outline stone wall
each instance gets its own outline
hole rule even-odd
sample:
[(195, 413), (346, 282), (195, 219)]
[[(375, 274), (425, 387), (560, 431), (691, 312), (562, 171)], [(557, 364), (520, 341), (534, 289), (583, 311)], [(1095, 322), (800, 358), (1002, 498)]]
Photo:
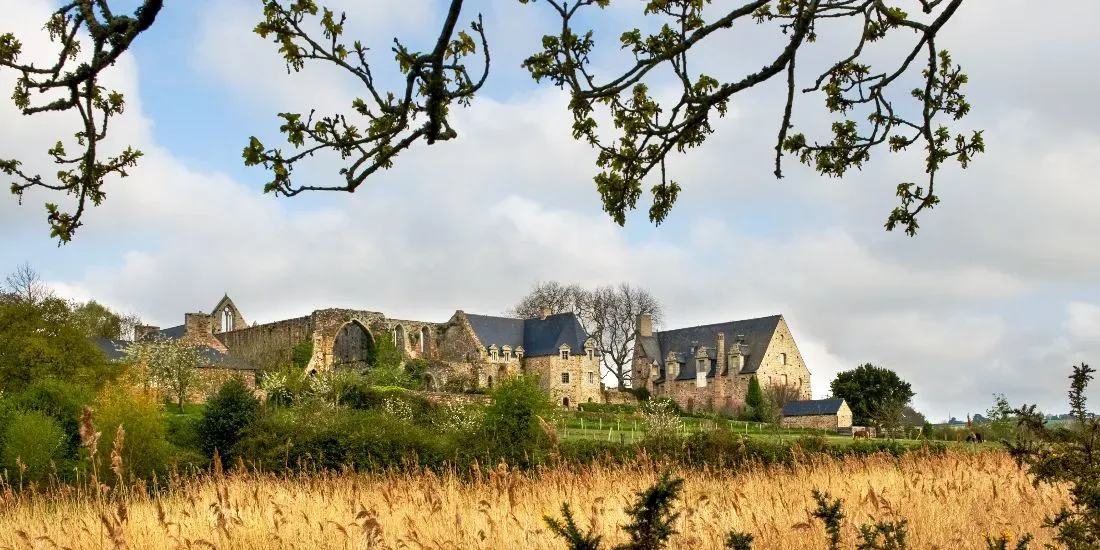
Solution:
[(638, 399), (629, 391), (613, 388), (604, 389), (602, 401), (609, 404), (634, 405), (638, 404)]
[(786, 323), (785, 320), (780, 320), (768, 346), (757, 372), (758, 379), (761, 384), (762, 389), (775, 385), (781, 385), (785, 383), (798, 389), (799, 393), (799, 399), (811, 399), (810, 374)]
[(489, 404), (492, 400), (491, 396), (479, 394), (452, 393), (440, 392), (420, 392), (426, 399), (436, 405), (451, 404), (467, 405), (472, 404)]
[(476, 358), (481, 358), (481, 345), (476, 335), (470, 326), (462, 311), (458, 311), (450, 320), (439, 327), (440, 336), (437, 346), (437, 354), (441, 360), (453, 362), (469, 362)]
[[(590, 359), (585, 355), (570, 355), (570, 359), (562, 359), (556, 355), (551, 356), (529, 357), (524, 358), (524, 368), (527, 373), (540, 375), (540, 385), (548, 394), (551, 401), (560, 406), (565, 406), (565, 399), (568, 399), (568, 408), (575, 408), (576, 404), (589, 402), (596, 403), (603, 403), (603, 389), (601, 381), (598, 359)], [(562, 381), (562, 373), (568, 373), (568, 383)]]
[(224, 383), (234, 377), (240, 377), (248, 388), (255, 390), (256, 386), (256, 372), (242, 369), (229, 369), (205, 367), (199, 369), (199, 381), (191, 391), (188, 401), (192, 403), (205, 403), (210, 395), (217, 391)]
[(232, 331), (218, 335), (233, 356), (243, 359), (259, 367), (264, 367), (287, 362), (291, 359), (293, 347), (312, 337), (312, 326), (311, 317), (307, 316)]
[(781, 424), (784, 428), (807, 428), (831, 431), (835, 431), (839, 427), (838, 422), (838, 417), (835, 415), (816, 415), (812, 416), (783, 417)]

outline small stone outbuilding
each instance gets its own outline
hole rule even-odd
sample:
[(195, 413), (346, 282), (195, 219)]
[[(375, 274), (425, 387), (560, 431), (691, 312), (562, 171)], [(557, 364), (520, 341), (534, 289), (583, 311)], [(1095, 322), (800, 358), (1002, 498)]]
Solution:
[(834, 431), (852, 426), (852, 411), (844, 399), (837, 398), (829, 399), (792, 401), (785, 404), (782, 409), (782, 426), (786, 428), (807, 428)]

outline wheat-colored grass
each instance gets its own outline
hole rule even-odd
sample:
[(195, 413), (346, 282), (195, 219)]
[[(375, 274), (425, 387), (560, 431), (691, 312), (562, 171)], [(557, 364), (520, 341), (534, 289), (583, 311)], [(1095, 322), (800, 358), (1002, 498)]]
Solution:
[[(594, 466), (550, 468), (530, 475), (498, 468), (465, 483), (454, 476), (417, 473), (378, 475), (342, 474), (281, 477), (253, 474), (231, 474), (183, 482), (158, 499), (139, 493), (120, 498), (121, 505), (73, 493), (17, 496), (9, 492), (0, 505), (0, 548), (120, 548), (145, 549), (198, 548), (270, 549), (377, 548), (502, 548), (563, 549), (564, 544), (549, 534), (542, 520), (544, 514), (558, 515), (561, 503), (571, 503), (582, 529), (592, 525), (608, 544), (625, 540), (617, 526), (625, 521), (624, 508), (659, 476), (656, 468), (639, 464), (626, 467)], [(874, 519), (908, 518), (911, 548), (983, 549), (982, 533), (1033, 532), (1041, 544), (1051, 537), (1040, 528), (1041, 517), (1058, 507), (1066, 498), (1064, 490), (1043, 486), (1036, 489), (1004, 452), (988, 452), (890, 458), (822, 460), (794, 467), (752, 467), (736, 473), (708, 470), (678, 471), (686, 480), (678, 508), (681, 514), (671, 548), (718, 549), (730, 528), (754, 533), (756, 549), (824, 548), (823, 528), (809, 517), (813, 489), (826, 490), (845, 501), (845, 542), (854, 543), (857, 524)]]

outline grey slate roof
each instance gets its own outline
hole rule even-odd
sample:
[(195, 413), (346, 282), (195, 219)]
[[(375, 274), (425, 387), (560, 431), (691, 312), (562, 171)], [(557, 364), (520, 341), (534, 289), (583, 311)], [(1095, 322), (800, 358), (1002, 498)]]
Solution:
[(511, 346), (513, 349), (519, 346), (527, 347), (523, 344), (524, 334), (524, 320), (516, 318), (497, 317), (471, 314), (466, 314), (467, 319), (479, 340), (486, 349), (495, 344), (499, 348), (505, 345)]
[(186, 325), (179, 325), (177, 326), (171, 327), (161, 330), (159, 334), (162, 337), (168, 339), (177, 339), (181, 338), (185, 335), (186, 331)]
[(542, 356), (558, 354), (560, 345), (567, 343), (574, 352), (581, 351), (588, 336), (572, 312), (551, 315), (544, 319), (524, 319), (467, 314), (466, 317), (481, 344), (486, 348), (495, 345), (500, 348), (507, 344), (513, 348), (523, 346), (525, 356)]
[(656, 362), (660, 370), (658, 381), (665, 379), (664, 359), (671, 352), (677, 354), (681, 367), (676, 380), (685, 380), (694, 379), (696, 375), (695, 352), (698, 346), (705, 346), (711, 359), (708, 377), (715, 376), (716, 362), (717, 334), (724, 333), (727, 351), (736, 344), (738, 334), (745, 337), (741, 352), (746, 355), (745, 364), (741, 372), (745, 374), (757, 372), (768, 345), (781, 319), (781, 314), (772, 316), (656, 332), (652, 338), (642, 338), (643, 353)]
[(128, 342), (115, 340), (111, 340), (103, 338), (95, 338), (94, 342), (98, 348), (104, 352), (109, 360), (113, 361), (125, 359), (126, 355), (122, 349), (130, 343)]
[(841, 406), (845, 401), (841, 398), (830, 398), (832, 399), (813, 400), (791, 401), (785, 404), (782, 410), (783, 416), (791, 417), (804, 416), (812, 416), (833, 415), (837, 414)]
[[(200, 353), (206, 361), (208, 366), (215, 366), (222, 368), (240, 370), (258, 370), (253, 365), (239, 358), (223, 353), (218, 350), (204, 346), (200, 348)], [(106, 355), (108, 359), (113, 361), (126, 359), (126, 355), (123, 350), (130, 342), (98, 338), (93, 341)]]

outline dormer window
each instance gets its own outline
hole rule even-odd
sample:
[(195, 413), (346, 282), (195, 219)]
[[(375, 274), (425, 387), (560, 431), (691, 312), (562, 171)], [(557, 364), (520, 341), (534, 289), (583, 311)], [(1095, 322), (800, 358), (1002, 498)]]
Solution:
[(512, 349), (510, 345), (506, 345), (502, 347), (502, 354), (503, 360), (507, 361), (511, 359), (512, 355)]
[(563, 344), (559, 349), (559, 354), (561, 359), (566, 360), (570, 359), (570, 348), (567, 344)]
[(515, 349), (515, 354), (518, 359), (522, 359), (524, 355), (524, 348), (521, 346), (517, 346)]
[(497, 346), (494, 344), (489, 348), (490, 358), (493, 361), (497, 361), (499, 357), (499, 352)]

